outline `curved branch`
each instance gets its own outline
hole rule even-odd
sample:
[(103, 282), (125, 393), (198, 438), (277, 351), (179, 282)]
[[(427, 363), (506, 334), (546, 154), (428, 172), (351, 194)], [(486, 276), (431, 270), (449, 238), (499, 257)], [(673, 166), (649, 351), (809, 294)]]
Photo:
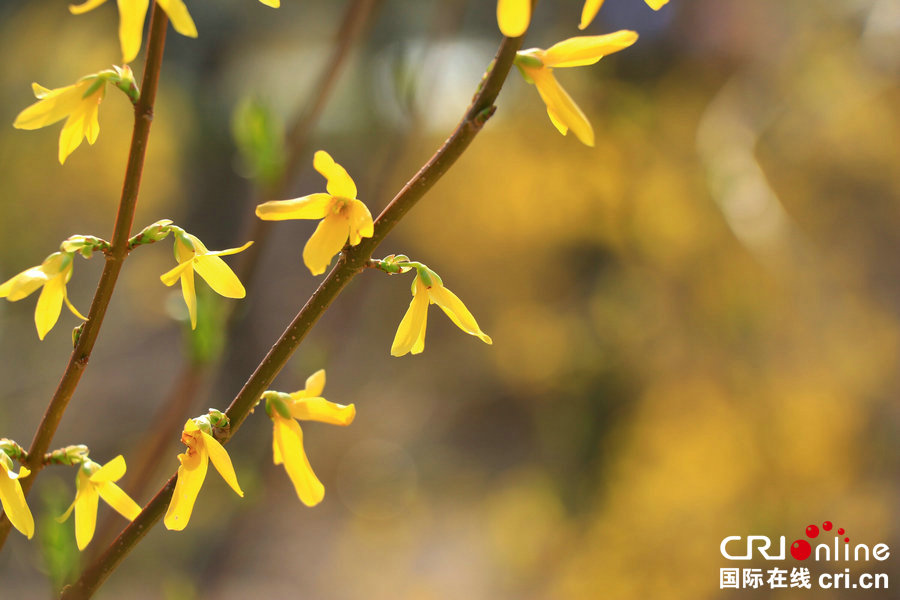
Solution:
[[(463, 153), (495, 110), (494, 103), (512, 66), (515, 55), (521, 45), (522, 38), (504, 38), (495, 57), (462, 120), (444, 144), (394, 198), (375, 221), (374, 235), (355, 246), (345, 250), (335, 266), (270, 350), (225, 412), (231, 421), (229, 436), (224, 443), (237, 431), (262, 394), (269, 386), (316, 322), (354, 276), (364, 269), (374, 250), (401, 219), (449, 169)], [(61, 598), (67, 600), (90, 598), (133, 548), (163, 515), (171, 499), (176, 479), (174, 474), (146, 506), (138, 517), (130, 523), (100, 557), (85, 570), (78, 581), (63, 590)]]

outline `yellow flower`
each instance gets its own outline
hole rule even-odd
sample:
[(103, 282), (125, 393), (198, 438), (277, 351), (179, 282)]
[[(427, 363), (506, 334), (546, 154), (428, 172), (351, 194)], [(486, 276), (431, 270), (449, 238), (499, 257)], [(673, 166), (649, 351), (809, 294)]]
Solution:
[[(149, 0), (117, 0), (120, 17), (119, 33), (120, 43), (123, 55), (123, 62), (128, 63), (135, 59), (140, 49), (145, 18), (150, 4)], [(173, 27), (179, 33), (188, 37), (196, 38), (198, 34), (195, 24), (183, 0), (156, 0), (157, 4), (166, 12)], [(107, 0), (87, 0), (82, 4), (69, 6), (70, 12), (77, 15), (85, 13), (105, 3)], [(280, 0), (259, 0), (264, 4), (275, 8), (279, 6)]]
[(229, 298), (243, 298), (246, 294), (244, 287), (234, 273), (219, 256), (235, 254), (244, 250), (254, 242), (249, 242), (238, 248), (233, 248), (220, 251), (209, 251), (199, 239), (192, 235), (184, 232), (179, 228), (171, 227), (175, 234), (175, 256), (179, 265), (159, 277), (166, 286), (173, 286), (180, 278), (183, 295), (190, 315), (192, 329), (196, 329), (197, 317), (197, 305), (194, 280), (194, 270), (202, 277), (216, 293)]
[(83, 550), (91, 541), (95, 530), (98, 501), (100, 497), (114, 509), (130, 521), (134, 520), (141, 511), (140, 506), (136, 503), (118, 486), (114, 483), (125, 474), (126, 466), (124, 458), (120, 455), (102, 466), (89, 459), (85, 459), (78, 469), (76, 480), (76, 497), (65, 513), (56, 520), (61, 523), (67, 520), (74, 509), (76, 541), (79, 550)]
[(4, 452), (0, 451), (0, 502), (7, 517), (14, 527), (29, 539), (34, 535), (34, 521), (30, 510), (26, 503), (19, 479), (26, 477), (31, 473), (27, 468), (22, 467), (17, 475), (14, 471), (14, 466), (9, 456)]
[(582, 143), (589, 146), (594, 146), (594, 132), (588, 119), (563, 88), (558, 84), (553, 73), (553, 68), (575, 67), (594, 64), (606, 55), (626, 48), (635, 42), (638, 36), (634, 31), (622, 30), (607, 35), (574, 37), (560, 42), (546, 50), (535, 48), (517, 53), (516, 63), (527, 81), (534, 84), (547, 108), (548, 114), (553, 125), (565, 136), (570, 128)]
[(325, 370), (319, 370), (307, 379), (305, 389), (291, 394), (268, 391), (262, 396), (266, 399), (266, 409), (273, 422), (273, 460), (276, 465), (283, 464), (300, 500), (307, 506), (313, 506), (321, 502), (324, 496), (324, 487), (313, 471), (303, 448), (303, 436), (301, 428), (295, 419), (317, 421), (335, 425), (347, 426), (354, 420), (356, 412), (354, 404), (346, 406), (330, 402), (320, 396), (325, 384)]
[(208, 428), (208, 419), (201, 417), (197, 419), (189, 419), (185, 424), (181, 440), (188, 447), (185, 453), (177, 455), (181, 465), (178, 469), (176, 486), (164, 520), (167, 529), (180, 531), (184, 529), (188, 523), (199, 491), (205, 479), (210, 460), (226, 482), (239, 496), (243, 497), (243, 492), (240, 488), (230, 459), (224, 447), (211, 435), (198, 424), (198, 420)]
[[(135, 59), (140, 49), (146, 14), (150, 3), (149, 0), (117, 0), (120, 16), (119, 33), (120, 43), (123, 55), (123, 62), (128, 63)], [(156, 0), (158, 5), (166, 12), (175, 30), (181, 34), (193, 38), (197, 37), (196, 27), (183, 1), (179, 0)], [(70, 12), (77, 15), (90, 11), (105, 3), (107, 0), (88, 0), (82, 4), (69, 6)]]
[[(582, 13), (579, 29), (584, 29), (591, 23), (603, 4), (604, 0), (586, 0)], [(654, 10), (658, 10), (664, 5), (668, 3), (668, 0), (645, 0), (646, 4)]]
[(412, 286), (413, 298), (406, 313), (398, 327), (391, 349), (391, 355), (400, 357), (408, 353), (420, 354), (424, 349), (428, 304), (437, 304), (456, 326), (468, 334), (476, 336), (487, 344), (492, 344), (492, 339), (480, 329), (475, 319), (459, 298), (443, 285), (441, 279), (433, 271), (417, 266), (417, 273)]
[(33, 130), (47, 126), (67, 118), (60, 134), (58, 157), (60, 163), (64, 164), (65, 160), (81, 143), (85, 137), (92, 146), (99, 135), (99, 123), (98, 119), (99, 107), (105, 95), (107, 79), (97, 74), (83, 78), (75, 84), (51, 90), (36, 83), (32, 84), (33, 91), (38, 101), (20, 112), (13, 124), (15, 128), (27, 130)]
[(497, 7), (497, 14), (498, 24), (501, 31), (506, 37), (518, 37), (524, 34), (528, 27), (531, 16), (531, 0), (498, 0)]
[(365, 237), (372, 237), (374, 231), (372, 217), (366, 205), (356, 198), (357, 190), (356, 185), (343, 167), (336, 163), (328, 153), (320, 150), (314, 154), (314, 168), (327, 179), (327, 193), (318, 193), (290, 200), (265, 202), (256, 208), (256, 215), (263, 220), (322, 219), (315, 231), (304, 247), (302, 259), (313, 275), (324, 273), (333, 256), (340, 252), (346, 242), (355, 247)]
[(12, 302), (20, 300), (43, 286), (35, 311), (35, 322), (39, 337), (42, 341), (58, 320), (63, 302), (77, 317), (86, 320), (71, 303), (67, 297), (66, 284), (71, 279), (73, 268), (73, 254), (64, 252), (56, 252), (47, 257), (41, 265), (29, 269), (13, 277), (0, 285), (0, 297)]

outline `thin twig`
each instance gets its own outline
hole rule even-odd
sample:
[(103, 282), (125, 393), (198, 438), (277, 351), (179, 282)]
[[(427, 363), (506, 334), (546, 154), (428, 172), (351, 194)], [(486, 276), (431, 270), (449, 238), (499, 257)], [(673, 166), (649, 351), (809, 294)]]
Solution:
[[(33, 473), (22, 481), (23, 492), (27, 495), (43, 465), (41, 459), (49, 447), (61, 419), (87, 365), (114, 290), (119, 273), (128, 251), (128, 244), (139, 191), (164, 47), (168, 19), (166, 13), (156, 6), (151, 22), (147, 53), (140, 98), (134, 109), (134, 126), (124, 181), (110, 249), (85, 323), (62, 377), (34, 436), (25, 465)], [(5, 514), (0, 519), (0, 548), (5, 541), (10, 529), (10, 523)]]
[[(312, 327), (352, 278), (362, 270), (376, 248), (399, 221), (447, 171), (463, 153), (495, 110), (493, 104), (503, 85), (512, 66), (515, 55), (521, 45), (522, 38), (504, 38), (494, 60), (462, 120), (444, 144), (395, 197), (376, 220), (373, 237), (364, 239), (359, 245), (346, 249), (336, 265), (267, 354), (226, 411), (231, 423), (229, 438), (221, 440), (224, 444), (239, 428), (264, 391), (269, 386)], [(67, 600), (89, 598), (163, 515), (171, 499), (177, 476), (173, 475), (144, 508), (140, 515), (131, 523), (94, 563), (84, 571), (78, 581), (63, 590), (61, 598)]]

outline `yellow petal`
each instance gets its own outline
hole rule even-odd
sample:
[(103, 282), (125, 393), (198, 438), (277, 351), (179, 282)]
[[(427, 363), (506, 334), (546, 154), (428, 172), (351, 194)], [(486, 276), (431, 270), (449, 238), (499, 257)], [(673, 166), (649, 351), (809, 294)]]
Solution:
[(280, 0), (260, 0), (260, 2), (266, 5), (271, 7), (276, 8), (280, 7)]
[(65, 118), (75, 110), (82, 101), (82, 96), (90, 85), (91, 81), (84, 81), (76, 84), (52, 90), (41, 88), (43, 94), (40, 100), (21, 111), (14, 122), (14, 127), (26, 130), (34, 130), (54, 123)]
[(88, 545), (92, 538), (95, 530), (98, 505), (98, 494), (95, 488), (91, 485), (87, 485), (82, 488), (76, 499), (75, 506), (75, 528), (76, 540), (79, 550), (83, 550)]
[(89, 476), (89, 480), (93, 483), (113, 482), (118, 480), (126, 473), (126, 464), (122, 455), (118, 455)]
[(76, 5), (69, 5), (69, 9), (71, 14), (76, 15), (82, 14), (89, 11), (94, 9), (103, 4), (107, 0), (88, 0), (82, 4)]
[(236, 275), (220, 257), (208, 253), (207, 255), (199, 256), (194, 260), (194, 269), (210, 286), (219, 295), (230, 298), (244, 298), (247, 292)]
[(195, 288), (193, 269), (189, 268), (182, 272), (181, 277), (181, 284), (182, 294), (189, 312), (192, 329), (196, 329), (197, 317), (197, 302)]
[(34, 521), (30, 510), (26, 503), (18, 478), (23, 475), (16, 476), (13, 472), (7, 470), (4, 465), (0, 474), (0, 502), (7, 517), (15, 528), (28, 538), (31, 539), (34, 533)]
[(355, 417), (356, 411), (354, 404), (346, 406), (330, 402), (320, 397), (314, 397), (297, 400), (289, 405), (289, 411), (295, 419), (316, 421), (336, 425), (346, 426), (352, 423)]
[(34, 94), (36, 98), (41, 99), (51, 94), (54, 91), (35, 82), (32, 82), (32, 89)]
[(78, 493), (75, 498), (64, 513), (60, 516), (55, 518), (58, 523), (62, 523), (66, 521), (71, 515), (78, 500)]
[(561, 134), (565, 136), (568, 132), (568, 128), (554, 112), (553, 109), (548, 106), (547, 108), (547, 112), (551, 122)]
[(349, 242), (352, 247), (359, 244), (362, 238), (369, 238), (373, 236), (374, 232), (373, 220), (370, 212), (366, 205), (362, 202), (354, 199), (347, 204), (345, 209), (349, 223)]
[(120, 17), (119, 30), (120, 43), (123, 55), (123, 62), (128, 63), (134, 60), (140, 50), (145, 19), (149, 5), (149, 0), (118, 0), (118, 5)]
[(303, 251), (303, 262), (310, 270), (313, 276), (324, 273), (333, 256), (339, 253), (347, 241), (349, 233), (349, 221), (339, 214), (328, 214), (320, 223), (315, 231), (306, 244)]
[(331, 194), (317, 193), (302, 197), (288, 200), (266, 202), (258, 205), (255, 212), (257, 217), (264, 220), (274, 221), (294, 219), (322, 219), (329, 213), (329, 209), (333, 200)]
[(645, 0), (646, 4), (654, 10), (659, 10), (663, 6), (668, 3), (668, 0)]
[(619, 51), (632, 45), (638, 38), (638, 33), (628, 30), (622, 30), (609, 34), (593, 36), (580, 36), (567, 39), (557, 43), (546, 50), (543, 55), (544, 66), (558, 68), (580, 66), (594, 64), (604, 56)]
[(65, 285), (63, 277), (57, 276), (50, 279), (45, 283), (37, 303), (35, 311), (35, 322), (39, 337), (42, 341), (55, 324), (59, 318), (65, 293)]
[(320, 150), (315, 153), (314, 158), (314, 168), (327, 179), (327, 183), (326, 190), (333, 196), (340, 197), (346, 199), (355, 199), (357, 194), (357, 189), (355, 184), (352, 179), (341, 165), (337, 164), (327, 152)]
[(210, 459), (216, 469), (228, 484), (239, 496), (243, 497), (244, 494), (239, 485), (229, 456), (223, 446), (213, 437), (205, 432), (201, 431), (201, 435)]
[(391, 349), (391, 355), (399, 357), (408, 353), (419, 354), (424, 348), (424, 335), (426, 326), (428, 301), (427, 294), (419, 293), (414, 296), (407, 311), (398, 327)]
[(531, 0), (498, 0), (497, 9), (497, 18), (499, 27), (502, 33), (508, 37), (517, 37), (521, 36), (526, 32), (531, 18)]
[(428, 293), (432, 301), (439, 306), (457, 327), (469, 334), (477, 337), (487, 344), (492, 344), (491, 338), (482, 331), (473, 316), (460, 299), (448, 289), (440, 285), (436, 285), (429, 289)]
[(60, 164), (64, 164), (67, 157), (79, 147), (84, 137), (84, 114), (80, 111), (76, 111), (71, 114), (67, 120), (61, 131), (59, 141), (58, 157)]
[(73, 314), (77, 317), (81, 319), (86, 321), (87, 317), (83, 316), (71, 302), (68, 298), (66, 291), (64, 287), (64, 294), (63, 298), (66, 305)]
[(195, 38), (197, 37), (197, 29), (183, 1), (181, 0), (157, 0), (157, 4), (167, 13), (174, 29), (179, 33), (185, 36)]
[(245, 250), (249, 247), (255, 242), (250, 241), (239, 247), (226, 249), (222, 250), (212, 251), (204, 250), (201, 256), (220, 256), (233, 255), (241, 252)]
[(102, 499), (110, 506), (120, 514), (129, 520), (133, 520), (141, 513), (141, 507), (118, 486), (114, 483), (110, 481), (109, 482), (101, 483), (96, 486), (97, 491)]
[(100, 94), (95, 103), (94, 101), (86, 108), (83, 125), (84, 135), (89, 144), (93, 145), (96, 141), (99, 135), (99, 106), (105, 94), (105, 86), (102, 86)]
[(193, 266), (192, 259), (186, 261), (181, 263), (169, 271), (160, 276), (161, 281), (167, 286), (172, 286), (177, 282), (185, 271), (192, 269)]
[(306, 379), (304, 392), (306, 397), (320, 396), (324, 389), (326, 382), (326, 373), (324, 369), (320, 369), (311, 375)]
[(526, 69), (527, 73), (533, 80), (543, 101), (561, 123), (573, 131), (580, 141), (586, 145), (594, 146), (594, 135), (592, 127), (584, 114), (562, 87), (557, 82), (551, 70), (546, 68)]
[(205, 479), (208, 467), (208, 456), (202, 449), (178, 455), (181, 465), (178, 470), (176, 484), (171, 501), (164, 519), (164, 524), (168, 530), (182, 531), (188, 523), (198, 494)]
[(313, 471), (303, 448), (303, 439), (301, 427), (293, 420), (277, 416), (274, 420), (274, 439), (279, 451), (288, 475), (294, 486), (299, 499), (307, 506), (313, 506), (319, 503), (324, 497), (324, 487), (318, 479)]
[(0, 285), (0, 298), (6, 297), (9, 301), (14, 302), (19, 300), (29, 295), (41, 287), (49, 279), (40, 266), (36, 266), (16, 275)]
[(586, 0), (583, 9), (581, 17), (581, 21), (579, 25), (579, 29), (584, 29), (592, 22), (602, 5), (604, 0)]

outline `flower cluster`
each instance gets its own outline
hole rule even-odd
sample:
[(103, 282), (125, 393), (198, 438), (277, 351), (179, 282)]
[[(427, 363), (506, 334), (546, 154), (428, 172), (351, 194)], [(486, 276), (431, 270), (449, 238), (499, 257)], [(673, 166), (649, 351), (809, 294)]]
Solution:
[[(102, 466), (88, 458), (89, 450), (85, 445), (75, 445), (56, 450), (43, 457), (43, 462), (78, 467), (75, 498), (67, 510), (56, 520), (61, 523), (67, 520), (74, 511), (76, 543), (80, 551), (90, 543), (95, 530), (98, 505), (100, 498), (131, 522), (142, 510), (116, 483), (126, 472), (125, 459), (120, 455)], [(17, 475), (13, 470), (12, 458), (23, 462), (27, 453), (13, 441), (3, 438), (0, 443), (0, 498), (4, 511), (15, 528), (28, 538), (32, 537), (35, 529), (33, 517), (26, 503), (19, 479), (29, 476), (30, 470), (23, 466)]]

